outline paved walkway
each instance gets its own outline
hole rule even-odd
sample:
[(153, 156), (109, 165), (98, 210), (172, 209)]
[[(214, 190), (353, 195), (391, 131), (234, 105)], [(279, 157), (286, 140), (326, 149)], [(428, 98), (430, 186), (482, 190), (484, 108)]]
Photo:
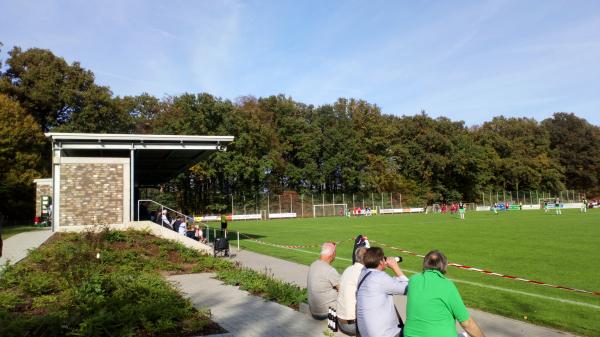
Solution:
[[(482, 328), (487, 337), (557, 337), (576, 336), (571, 334), (531, 324), (473, 309), (468, 309), (473, 317)], [(248, 251), (244, 251), (236, 252), (235, 249), (231, 252), (236, 255), (232, 258), (240, 263), (244, 266), (262, 272), (266, 270), (271, 273), (277, 278), (289, 282), (294, 283), (302, 287), (306, 287), (306, 278), (309, 267), (304, 265)], [(396, 307), (405, 319), (406, 297), (402, 296), (395, 296)], [(294, 336), (294, 334), (289, 334), (289, 336)]]
[(285, 306), (251, 295), (235, 286), (226, 285), (213, 278), (214, 274), (204, 274), (192, 274), (171, 276), (167, 279), (178, 283), (181, 289), (191, 300), (197, 308), (207, 308), (211, 311), (212, 319), (229, 332), (219, 337), (312, 337), (325, 336), (323, 332), (327, 330), (326, 321), (317, 321), (306, 315)]
[(6, 262), (11, 261), (8, 263), (15, 264), (27, 256), (28, 250), (37, 248), (49, 238), (53, 234), (50, 229), (45, 230), (39, 230), (20, 233), (10, 237), (10, 238), (3, 240), (3, 248), (2, 257), (0, 257), (0, 269), (2, 269)]

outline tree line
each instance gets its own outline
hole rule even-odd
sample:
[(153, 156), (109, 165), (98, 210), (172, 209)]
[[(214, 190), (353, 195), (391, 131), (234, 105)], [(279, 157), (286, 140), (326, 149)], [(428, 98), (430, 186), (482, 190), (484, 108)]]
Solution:
[(68, 63), (48, 50), (13, 47), (0, 61), (0, 198), (0, 213), (13, 218), (31, 219), (33, 211), (33, 178), (50, 176), (50, 146), (42, 132), (71, 132), (218, 135), (234, 135), (235, 139), (225, 152), (217, 152), (160, 188), (169, 191), (178, 207), (188, 211), (199, 212), (226, 206), (229, 195), (254, 195), (267, 192), (280, 193), (287, 191), (331, 193), (375, 192), (390, 191), (417, 195), (425, 202), (456, 200), (476, 201), (482, 192), (501, 190), (526, 190), (555, 191), (570, 189), (587, 192), (588, 197), (599, 195), (600, 163), (600, 128), (571, 113), (559, 112), (544, 120), (498, 116), (480, 125), (472, 126), (444, 117), (432, 118), (424, 112), (411, 116), (401, 116), (385, 113), (375, 104), (357, 98), (339, 98), (334, 102), (317, 106), (300, 102), (282, 94), (265, 97), (246, 96), (231, 100), (204, 93), (187, 93), (159, 98), (147, 94), (120, 97), (113, 94), (109, 87), (96, 84), (93, 72), (82, 67), (79, 62)]

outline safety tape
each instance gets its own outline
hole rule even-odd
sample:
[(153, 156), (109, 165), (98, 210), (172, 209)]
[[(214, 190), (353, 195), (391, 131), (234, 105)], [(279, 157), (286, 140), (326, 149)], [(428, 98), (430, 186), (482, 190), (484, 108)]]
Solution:
[[(448, 265), (454, 267), (464, 270), (472, 271), (484, 274), (489, 276), (493, 276), (512, 280), (524, 282), (536, 285), (576, 292), (588, 294), (598, 296), (600, 296), (600, 292), (595, 292), (576, 288), (552, 284), (544, 282), (533, 280), (528, 279), (520, 277), (503, 274), (494, 272), (484, 269), (461, 264), (450, 262), (449, 261)], [(370, 240), (370, 242), (398, 251), (414, 256), (423, 258), (425, 256), (402, 248), (395, 247), (375, 240)]]
[[(242, 236), (260, 244), (283, 248), (301, 249), (310, 248), (317, 248), (321, 247), (322, 243), (321, 244), (305, 245), (287, 245), (271, 243), (256, 239), (252, 237), (242, 233), (240, 233), (240, 236)], [(350, 239), (346, 239), (338, 241), (333, 242), (337, 244), (336, 245), (349, 241), (354, 240), (354, 238), (348, 238)]]

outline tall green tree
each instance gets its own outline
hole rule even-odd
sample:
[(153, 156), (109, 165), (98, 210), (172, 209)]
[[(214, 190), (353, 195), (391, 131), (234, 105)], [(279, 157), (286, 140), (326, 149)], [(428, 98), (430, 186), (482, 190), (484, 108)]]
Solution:
[(14, 100), (0, 93), (0, 200), (0, 213), (5, 215), (13, 222), (32, 221), (33, 215), (34, 195), (33, 179), (45, 177), (48, 173), (42, 160), (44, 153), (49, 151), (42, 130), (33, 117), (29, 114)]
[(559, 163), (564, 167), (565, 183), (568, 188), (593, 193), (600, 193), (600, 147), (600, 128), (589, 123), (584, 119), (577, 117), (574, 113), (555, 113), (552, 118), (548, 118), (541, 123), (549, 135), (550, 147), (553, 151), (553, 155), (557, 158)]

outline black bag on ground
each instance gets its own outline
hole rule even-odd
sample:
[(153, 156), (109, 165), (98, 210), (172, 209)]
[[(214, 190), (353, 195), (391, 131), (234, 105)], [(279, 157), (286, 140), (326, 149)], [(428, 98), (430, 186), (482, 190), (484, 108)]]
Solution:
[(214, 249), (220, 251), (229, 249), (229, 244), (227, 239), (225, 238), (217, 238), (214, 243)]

